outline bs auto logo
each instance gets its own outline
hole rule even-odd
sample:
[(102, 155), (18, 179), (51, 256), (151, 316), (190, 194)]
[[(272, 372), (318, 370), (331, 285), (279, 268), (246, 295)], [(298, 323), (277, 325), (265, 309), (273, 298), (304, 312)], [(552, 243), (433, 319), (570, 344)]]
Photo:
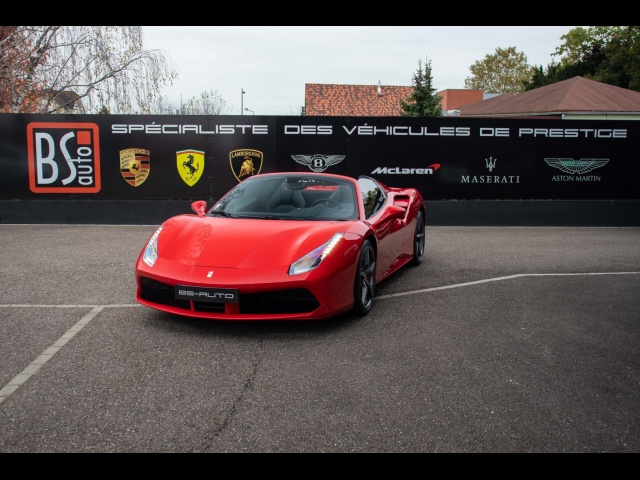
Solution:
[(98, 125), (91, 123), (76, 123), (34, 122), (27, 125), (27, 137), (29, 180), (30, 190), (35, 193), (95, 193), (101, 190), (100, 164), (99, 133)]

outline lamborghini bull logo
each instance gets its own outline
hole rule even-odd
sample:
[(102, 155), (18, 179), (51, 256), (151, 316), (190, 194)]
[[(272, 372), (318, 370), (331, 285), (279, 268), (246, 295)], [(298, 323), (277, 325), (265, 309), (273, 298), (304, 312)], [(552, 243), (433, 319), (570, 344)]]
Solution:
[(247, 149), (240, 149), (229, 152), (231, 170), (238, 181), (240, 182), (251, 176), (258, 174), (261, 170), (263, 161), (263, 152), (257, 150)]
[(248, 175), (252, 175), (255, 171), (255, 168), (254, 168), (252, 159), (248, 157), (245, 157), (244, 161), (243, 161), (240, 169), (239, 176), (240, 177)]
[(194, 186), (199, 180), (203, 174), (205, 160), (203, 151), (193, 150), (190, 149), (176, 152), (177, 167), (179, 175), (188, 186)]

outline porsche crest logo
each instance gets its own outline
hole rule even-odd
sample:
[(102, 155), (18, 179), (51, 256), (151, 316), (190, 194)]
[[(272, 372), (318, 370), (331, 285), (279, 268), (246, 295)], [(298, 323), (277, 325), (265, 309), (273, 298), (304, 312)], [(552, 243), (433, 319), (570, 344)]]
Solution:
[(231, 170), (239, 183), (249, 177), (260, 173), (263, 161), (263, 152), (257, 150), (247, 149), (240, 149), (229, 152)]
[(148, 150), (137, 148), (130, 148), (128, 149), (120, 150), (120, 170), (123, 178), (131, 185), (135, 187), (140, 186), (148, 177), (150, 170), (150, 151)]
[(190, 187), (196, 184), (201, 177), (204, 170), (204, 166), (205, 160), (203, 151), (193, 150), (184, 150), (176, 152), (177, 168), (180, 176), (185, 183)]

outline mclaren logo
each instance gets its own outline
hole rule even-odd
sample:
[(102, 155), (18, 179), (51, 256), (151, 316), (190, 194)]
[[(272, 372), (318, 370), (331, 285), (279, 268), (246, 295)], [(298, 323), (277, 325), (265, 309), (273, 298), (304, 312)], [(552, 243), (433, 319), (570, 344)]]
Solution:
[(331, 166), (339, 163), (346, 158), (346, 155), (326, 155), (317, 154), (313, 155), (290, 155), (296, 162), (306, 166), (311, 170), (315, 172), (322, 172)]
[(148, 178), (150, 171), (150, 152), (151, 151), (139, 148), (130, 148), (128, 149), (120, 150), (120, 169), (122, 177), (131, 185), (135, 187), (140, 186)]
[(427, 167), (421, 168), (413, 168), (391, 167), (378, 167), (371, 172), (372, 175), (387, 174), (408, 174), (412, 175), (416, 174), (420, 175), (427, 174), (432, 174), (440, 168), (441, 164), (432, 164)]
[(190, 187), (196, 184), (201, 177), (204, 169), (204, 164), (205, 160), (203, 151), (193, 150), (184, 150), (176, 152), (177, 167), (178, 172), (183, 181)]
[(559, 169), (563, 172), (574, 175), (587, 173), (597, 168), (602, 167), (608, 163), (610, 159), (584, 158), (579, 159), (581, 160), (576, 160), (569, 158), (544, 158), (545, 162), (550, 166)]
[(249, 177), (260, 173), (262, 167), (264, 154), (260, 151), (251, 149), (240, 149), (229, 152), (229, 156), (231, 170), (239, 183)]

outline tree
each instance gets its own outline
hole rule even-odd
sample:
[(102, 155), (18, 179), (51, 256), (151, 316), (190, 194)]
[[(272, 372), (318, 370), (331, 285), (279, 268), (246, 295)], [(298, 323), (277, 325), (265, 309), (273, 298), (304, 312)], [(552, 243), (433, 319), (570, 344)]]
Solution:
[(14, 27), (0, 27), (0, 111), (16, 113), (55, 113), (66, 112), (93, 113), (149, 113), (149, 105), (158, 96), (161, 87), (172, 82), (178, 76), (168, 56), (161, 50), (143, 50), (142, 26), (19, 26)]
[(553, 62), (547, 66), (546, 72), (542, 66), (536, 68), (536, 73), (526, 85), (526, 89), (529, 90), (578, 76), (620, 87), (640, 91), (640, 26), (594, 26), (587, 29), (580, 27), (571, 30), (560, 38), (565, 42), (558, 47), (553, 55), (560, 57), (559, 62)]
[(577, 27), (561, 37), (564, 43), (556, 49), (555, 56), (561, 56), (560, 68), (565, 78), (571, 78), (573, 72), (579, 71), (581, 76), (597, 81), (621, 87), (640, 91), (640, 26), (593, 26), (586, 29), (582, 27)]
[(151, 113), (156, 114), (187, 115), (219, 115), (223, 114), (226, 107), (226, 101), (216, 92), (210, 91), (208, 92), (202, 92), (199, 97), (193, 97), (185, 103), (178, 105), (171, 103), (165, 96), (158, 96), (150, 106)]
[(533, 67), (533, 73), (530, 79), (524, 82), (525, 90), (526, 91), (532, 90), (577, 76), (587, 77), (588, 73), (583, 65), (579, 64), (573, 64), (561, 65), (560, 63), (552, 62), (547, 67), (547, 71), (541, 66)]
[(441, 97), (437, 94), (437, 89), (433, 88), (431, 60), (426, 59), (423, 67), (422, 60), (418, 60), (418, 68), (413, 77), (412, 82), (413, 90), (410, 96), (405, 100), (401, 100), (401, 117), (442, 117)]
[(464, 85), (466, 89), (473, 89), (482, 90), (486, 93), (505, 93), (516, 94), (525, 90), (525, 82), (530, 80), (535, 70), (528, 64), (526, 55), (522, 52), (517, 52), (515, 47), (507, 47), (506, 49), (496, 48), (494, 55), (486, 55), (482, 61), (477, 61), (468, 68), (473, 75), (465, 79)]
[(181, 106), (180, 114), (196, 114), (219, 115), (223, 113), (226, 107), (226, 103), (218, 93), (210, 90), (209, 92), (202, 92), (199, 97), (193, 97), (185, 104)]
[[(32, 48), (32, 44), (26, 42), (22, 46), (14, 42), (19, 27), (15, 26), (0, 26), (0, 112), (11, 112), (12, 97), (24, 87), (24, 83), (21, 79), (27, 74), (29, 67), (28, 57), (24, 55), (24, 51)], [(22, 102), (28, 110), (35, 109), (37, 100), (41, 95), (41, 88), (35, 84), (30, 93), (23, 97)], [(22, 72), (23, 75), (13, 75), (12, 72)]]

